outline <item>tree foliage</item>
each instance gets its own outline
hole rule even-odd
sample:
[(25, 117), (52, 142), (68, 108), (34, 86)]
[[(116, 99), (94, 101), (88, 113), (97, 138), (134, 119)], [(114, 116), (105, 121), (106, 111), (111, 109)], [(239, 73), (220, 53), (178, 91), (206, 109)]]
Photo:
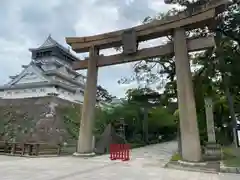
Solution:
[[(190, 54), (190, 61), (193, 77), (194, 89), (200, 132), (201, 135), (206, 134), (205, 112), (204, 105), (204, 97), (209, 96), (213, 98), (214, 102), (214, 114), (216, 121), (216, 125), (220, 131), (224, 129), (222, 125), (226, 122), (230, 128), (229, 112), (229, 108), (227, 103), (226, 88), (229, 88), (234, 100), (235, 110), (236, 112), (240, 112), (240, 108), (239, 104), (240, 96), (239, 97), (240, 87), (239, 81), (240, 75), (239, 71), (240, 63), (240, 53), (239, 49), (240, 31), (240, 10), (239, 2), (233, 1), (231, 5), (228, 6), (224, 12), (217, 17), (217, 21), (216, 28), (211, 30), (207, 28), (197, 29), (186, 33), (188, 37), (193, 36), (197, 37), (202, 36), (215, 35), (215, 38), (217, 45), (214, 49), (209, 49), (205, 51), (192, 54)], [(175, 99), (177, 99), (177, 91), (175, 69), (175, 61), (174, 56), (167, 55), (159, 57), (144, 59), (136, 63), (133, 68), (133, 75), (130, 77), (123, 77), (118, 83), (131, 83), (132, 81), (136, 81), (140, 84), (144, 84), (146, 88), (153, 86), (165, 90), (161, 96), (161, 103), (167, 106)], [(179, 0), (167, 1), (167, 2), (177, 4), (189, 9), (196, 7), (207, 2), (206, 0), (195, 0), (195, 1)], [(161, 13), (153, 17), (146, 17), (143, 21), (143, 23), (149, 23), (156, 20), (163, 19), (167, 16), (176, 14), (179, 10), (173, 9), (165, 14)], [(167, 36), (168, 41), (172, 41), (173, 37)]]
[(113, 96), (104, 88), (100, 85), (98, 85), (97, 88), (97, 101), (99, 102), (103, 102), (107, 103), (112, 101), (113, 98), (115, 98), (115, 96)]
[[(94, 133), (97, 138), (102, 134), (109, 123), (119, 122), (119, 120), (123, 120), (126, 125), (126, 129), (125, 133), (127, 141), (137, 143), (144, 143), (143, 132), (143, 123), (144, 117), (143, 106), (148, 108), (148, 122), (149, 126), (148, 129), (149, 136), (150, 141), (158, 139), (158, 135), (162, 134), (167, 137), (170, 134), (172, 138), (175, 135), (172, 133), (176, 131), (175, 118), (172, 113), (165, 108), (159, 104), (159, 94), (155, 91), (148, 88), (139, 88), (135, 89), (129, 89), (126, 94), (126, 100), (122, 102), (122, 104), (115, 106), (109, 106), (106, 108), (96, 108), (96, 114), (94, 122)], [(79, 105), (72, 105), (74, 106), (65, 107), (61, 109), (61, 114), (63, 114), (63, 118), (69, 132), (73, 139), (77, 139), (78, 138), (81, 114)], [(150, 94), (152, 96), (145, 96)]]

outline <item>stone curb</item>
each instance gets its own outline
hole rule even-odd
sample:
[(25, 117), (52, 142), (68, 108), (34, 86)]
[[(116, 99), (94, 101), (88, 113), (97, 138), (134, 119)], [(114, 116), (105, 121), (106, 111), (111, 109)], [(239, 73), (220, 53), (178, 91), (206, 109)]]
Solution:
[(176, 161), (181, 165), (192, 166), (199, 166), (203, 167), (207, 165), (207, 163), (205, 162), (200, 162), (196, 163), (192, 162), (188, 162), (180, 160)]
[(11, 156), (15, 157), (30, 158), (44, 158), (59, 157), (65, 157), (67, 156), (72, 157), (85, 157), (83, 158), (97, 157), (102, 156), (107, 154), (100, 154), (102, 155), (96, 154), (91, 154), (90, 156), (90, 154), (83, 156), (79, 155), (79, 156), (78, 155), (68, 154), (62, 154), (58, 155), (52, 154), (44, 154), (36, 156), (37, 155), (26, 155), (28, 154), (24, 155), (16, 154), (4, 153), (0, 153), (0, 156)]
[(42, 158), (57, 157), (61, 157), (72, 156), (72, 154), (62, 154), (58, 155), (54, 154), (44, 154), (36, 156), (37, 155), (30, 155), (24, 154), (26, 155), (16, 154), (4, 153), (0, 153), (0, 156), (10, 156), (14, 157), (27, 158)]
[(170, 162), (165, 165), (166, 168), (169, 168), (181, 170), (185, 170), (198, 172), (213, 173), (229, 173), (240, 174), (240, 167), (228, 167), (224, 165), (222, 161), (220, 163), (220, 169), (219, 171), (215, 169), (211, 168), (209, 168), (205, 167), (206, 163), (196, 163), (181, 161), (177, 161), (175, 162)]
[(93, 151), (93, 153), (81, 153), (83, 154), (79, 153), (75, 152), (75, 154), (74, 152), (72, 156), (74, 157), (87, 158), (96, 157), (96, 155)]
[[(62, 157), (58, 155), (46, 155), (48, 154), (44, 155), (37, 155), (39, 156), (31, 155), (26, 155), (12, 154), (0, 154), (0, 156), (10, 156), (24, 158), (42, 158), (57, 157)], [(64, 156), (72, 156), (70, 155), (61, 155)]]
[(225, 173), (231, 173), (240, 174), (240, 167), (229, 167), (225, 166), (223, 162), (221, 162), (220, 165), (220, 172)]
[(178, 169), (179, 170), (191, 171), (198, 172), (211, 173), (215, 174), (219, 172), (216, 169), (212, 168), (210, 168), (206, 167), (206, 163), (196, 163), (180, 161), (175, 161), (177, 162), (170, 162), (165, 165), (166, 168)]

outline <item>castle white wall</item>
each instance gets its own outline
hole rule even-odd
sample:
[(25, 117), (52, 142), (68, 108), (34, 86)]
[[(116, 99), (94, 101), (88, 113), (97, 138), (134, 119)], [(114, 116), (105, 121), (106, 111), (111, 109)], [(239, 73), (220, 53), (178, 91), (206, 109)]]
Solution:
[(56, 76), (51, 76), (51, 78), (52, 80), (60, 82), (71, 86), (77, 86), (73, 84), (72, 83), (61, 78)]
[(35, 62), (39, 62), (48, 64), (50, 62), (57, 62), (61, 64), (63, 66), (69, 66), (67, 67), (71, 68), (71, 64), (70, 63), (59, 58), (54, 56), (50, 57), (43, 57), (39, 58), (36, 60), (35, 61)]
[(37, 88), (21, 89), (5, 90), (2, 92), (1, 97), (7, 99), (14, 99), (23, 98), (40, 97), (47, 96), (48, 93), (56, 93), (56, 89), (53, 87), (44, 87), (42, 88)]
[(45, 71), (55, 70), (57, 68), (56, 65), (52, 64), (44, 64), (40, 67)]
[(58, 97), (72, 102), (82, 103), (83, 101), (83, 95), (79, 93), (74, 93), (61, 88), (49, 87), (44, 87), (40, 88), (36, 88), (24, 89), (8, 90), (0, 91), (0, 98), (7, 99), (20, 99), (24, 98), (41, 97), (45, 97), (50, 95), (54, 93), (54, 94), (58, 94)]
[(4, 91), (0, 91), (0, 97), (1, 99), (4, 95)]
[(57, 92), (58, 95), (59, 93), (58, 97), (66, 100), (73, 101), (71, 102), (83, 103), (83, 94), (79, 93), (74, 92), (76, 93), (74, 93), (61, 88), (59, 88), (56, 90)]

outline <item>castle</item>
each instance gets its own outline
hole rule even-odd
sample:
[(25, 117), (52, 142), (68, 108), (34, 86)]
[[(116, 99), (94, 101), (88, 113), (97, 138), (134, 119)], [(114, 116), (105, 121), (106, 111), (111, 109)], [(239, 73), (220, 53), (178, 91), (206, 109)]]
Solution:
[(78, 58), (71, 53), (70, 50), (64, 47), (56, 41), (49, 35), (45, 41), (39, 48), (29, 49), (32, 54), (32, 58), (31, 62), (27, 65), (22, 65), (23, 69), (18, 75), (14, 76), (10, 76), (11, 80), (6, 84), (0, 87), (0, 99), (18, 99), (31, 98), (53, 96), (72, 102), (82, 104), (83, 100), (85, 81), (86, 77), (82, 75), (73, 70), (71, 66), (73, 62), (78, 61)]

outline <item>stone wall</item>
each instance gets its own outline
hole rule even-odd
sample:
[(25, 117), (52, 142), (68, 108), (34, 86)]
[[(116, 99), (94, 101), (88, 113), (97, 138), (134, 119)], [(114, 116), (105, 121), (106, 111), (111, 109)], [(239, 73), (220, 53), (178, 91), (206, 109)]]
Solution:
[(72, 106), (79, 106), (81, 105), (71, 103), (71, 102), (54, 97), (45, 97), (41, 98), (37, 98), (15, 99), (0, 99), (0, 140), (14, 141), (21, 142), (33, 142), (56, 143), (65, 143), (63, 142), (71, 143), (75, 143), (75, 141), (68, 131), (67, 132), (66, 124), (63, 119), (64, 114), (59, 111), (60, 107), (62, 108)]

